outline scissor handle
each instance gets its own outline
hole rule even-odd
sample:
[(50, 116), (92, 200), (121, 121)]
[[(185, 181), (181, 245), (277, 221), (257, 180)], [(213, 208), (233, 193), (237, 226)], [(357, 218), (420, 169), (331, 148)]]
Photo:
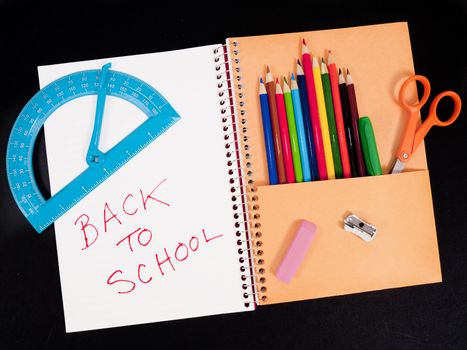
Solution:
[[(427, 101), (431, 91), (431, 87), (429, 82), (427, 78), (421, 75), (413, 75), (406, 80), (402, 85), (399, 92), (399, 101), (403, 108), (408, 110), (413, 113), (420, 111), (423, 106)], [(411, 82), (415, 82), (418, 81), (423, 85), (424, 90), (422, 98), (419, 102), (415, 104), (411, 104), (407, 102), (406, 97), (406, 91), (408, 86)]]
[[(431, 104), (428, 116), (417, 131), (414, 138), (414, 150), (421, 142), (433, 125), (444, 127), (450, 125), (455, 122), (458, 117), (460, 113), (462, 104), (460, 96), (456, 93), (452, 91), (446, 91), (441, 93), (436, 96)], [(446, 120), (440, 120), (437, 114), (437, 107), (439, 103), (444, 97), (448, 97), (452, 99), (454, 106), (453, 111), (450, 117)]]
[[(419, 75), (415, 75), (408, 78), (401, 87), (399, 94), (400, 103), (404, 108), (408, 110), (410, 115), (408, 123), (396, 156), (402, 162), (406, 162), (411, 158), (412, 154), (424, 138), (430, 129), (434, 125), (443, 127), (452, 124), (458, 117), (460, 113), (462, 104), (459, 95), (452, 91), (446, 91), (437, 95), (434, 99), (430, 107), (429, 114), (426, 119), (417, 130), (417, 124), (419, 120), (418, 113), (422, 107), (427, 101), (431, 91), (430, 83), (426, 77)], [(424, 88), (422, 99), (417, 104), (409, 104), (406, 100), (406, 90), (409, 83), (415, 81), (421, 82)], [(437, 107), (439, 103), (444, 97), (448, 97), (452, 99), (454, 104), (454, 108), (450, 117), (446, 120), (440, 120), (437, 115)]]
[[(437, 95), (433, 100), (430, 107), (429, 114), (427, 119), (430, 119), (433, 125), (444, 127), (449, 125), (453, 123), (458, 117), (460, 113), (462, 104), (461, 101), (460, 96), (456, 93), (452, 91), (446, 91)], [(453, 100), (454, 106), (451, 116), (446, 120), (440, 120), (437, 114), (437, 107), (439, 103), (444, 97), (448, 97)]]

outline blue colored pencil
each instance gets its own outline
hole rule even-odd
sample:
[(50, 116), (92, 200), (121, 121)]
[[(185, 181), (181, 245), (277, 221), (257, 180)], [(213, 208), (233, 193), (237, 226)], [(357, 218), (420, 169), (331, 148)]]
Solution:
[(306, 136), (301, 106), (300, 96), (298, 86), (294, 75), (292, 72), (291, 79), (291, 91), (294, 110), (295, 119), (298, 139), (300, 154), (303, 176), (303, 181), (311, 181), (311, 173), (309, 159), (308, 148), (306, 140)]
[(299, 60), (297, 60), (297, 82), (299, 90), (302, 112), (304, 123), (305, 133), (308, 150), (311, 177), (311, 181), (315, 181), (319, 180), (319, 176), (317, 164), (316, 155), (313, 137), (313, 133), (310, 114), (310, 110), (307, 91), (306, 84), (306, 80), (303, 69), (301, 65)]
[(262, 78), (260, 78), (259, 92), (261, 109), (263, 126), (264, 137), (268, 170), (269, 180), (269, 184), (272, 185), (278, 184), (277, 166), (274, 148), (274, 144), (272, 130), (268, 98), (267, 92)]

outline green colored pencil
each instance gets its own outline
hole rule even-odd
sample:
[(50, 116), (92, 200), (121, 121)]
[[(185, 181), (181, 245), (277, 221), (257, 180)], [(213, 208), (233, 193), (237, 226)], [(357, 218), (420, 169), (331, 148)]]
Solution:
[(336, 178), (343, 178), (343, 172), (340, 154), (339, 143), (336, 126), (333, 103), (331, 87), (329, 75), (326, 64), (324, 63), (324, 59), (322, 59), (321, 66), (321, 74), (323, 86), (324, 95), (325, 99), (326, 111), (329, 129), (334, 167)]
[(301, 161), (299, 146), (294, 113), (292, 96), (290, 88), (285, 77), (284, 78), (284, 86), (283, 90), (286, 110), (287, 117), (287, 121), (291, 145), (292, 156), (296, 182), (303, 182), (303, 177)]

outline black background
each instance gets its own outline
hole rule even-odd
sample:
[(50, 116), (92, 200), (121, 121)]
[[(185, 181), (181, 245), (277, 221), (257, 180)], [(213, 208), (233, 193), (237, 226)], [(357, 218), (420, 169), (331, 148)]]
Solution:
[[(444, 283), (262, 307), (255, 312), (233, 314), (69, 334), (65, 333), (54, 233), (52, 227), (40, 236), (36, 234), (17, 208), (9, 192), (3, 160), (0, 170), (0, 342), (2, 349), (24, 348), (29, 349), (82, 349), (86, 347), (141, 348), (145, 343), (149, 348), (258, 349), (268, 348), (277, 349), (467, 349), (467, 241), (466, 228), (467, 206), (467, 178), (464, 170), (467, 153), (467, 119), (465, 111), (453, 127), (433, 129), (426, 142)], [(120, 5), (108, 1), (98, 6), (70, 1), (33, 8), (22, 2), (0, 2), (0, 154), (4, 154), (10, 129), (21, 108), (38, 89), (37, 66), (72, 61), (170, 50), (222, 42), (226, 37), (324, 29), (407, 20), (409, 25), (416, 71), (429, 77), (434, 93), (450, 89), (456, 91), (467, 101), (465, 94), (467, 72), (464, 55), (466, 40), (466, 1), (419, 2), (363, 3), (352, 1), (343, 4), (313, 1), (304, 5), (294, 2), (264, 5), (255, 10), (238, 2), (224, 2), (216, 6), (220, 15), (216, 17), (201, 14), (209, 5), (202, 3), (191, 9), (186, 9), (182, 3), (176, 3), (178, 9), (163, 9), (152, 3), (129, 1)], [(41, 177), (47, 178), (42, 155)], [(448, 103), (439, 110), (450, 112)]]

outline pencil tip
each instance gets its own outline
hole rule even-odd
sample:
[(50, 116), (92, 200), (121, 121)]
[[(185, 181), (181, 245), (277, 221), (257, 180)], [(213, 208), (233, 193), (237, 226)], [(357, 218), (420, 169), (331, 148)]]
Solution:
[(350, 76), (349, 71), (346, 78), (346, 83), (347, 85), (351, 85), (353, 84), (353, 80), (351, 74)]
[(350, 72), (348, 68), (347, 68), (346, 72), (348, 76), (350, 73)]
[(339, 75), (343, 73), (342, 72), (341, 68), (339, 68), (338, 73)]
[(279, 84), (279, 80), (280, 79), (276, 78), (276, 84)]
[(329, 48), (328, 50), (328, 54), (331, 55), (332, 55), (332, 52)]
[(300, 59), (297, 59), (297, 64), (301, 66), (301, 64)]
[(267, 73), (271, 72), (270, 71), (270, 68), (268, 64), (266, 67), (267, 69)]
[(295, 77), (293, 72), (291, 75), (291, 80), (295, 80)]
[(260, 83), (262, 83), (263, 85), (264, 82), (262, 77), (259, 78)]
[(303, 45), (307, 45), (305, 40), (306, 39), (302, 38), (302, 43)]
[(321, 61), (322, 62), (320, 63), (325, 64), (324, 58), (322, 56)]

